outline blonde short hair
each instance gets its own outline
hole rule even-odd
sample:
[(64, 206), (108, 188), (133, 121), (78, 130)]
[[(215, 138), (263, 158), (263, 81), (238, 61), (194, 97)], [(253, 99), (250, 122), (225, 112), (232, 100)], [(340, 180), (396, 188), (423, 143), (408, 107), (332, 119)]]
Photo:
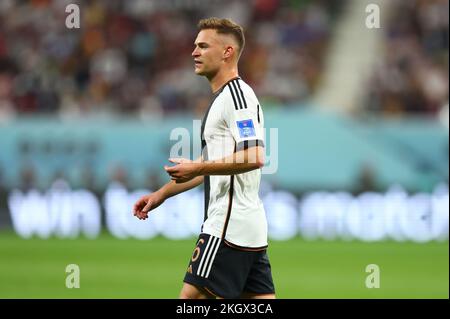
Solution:
[(220, 34), (225, 34), (232, 35), (238, 43), (239, 48), (238, 52), (238, 56), (240, 56), (243, 50), (245, 43), (244, 31), (242, 27), (231, 20), (227, 19), (224, 19), (213, 17), (200, 20), (198, 24), (198, 29), (200, 30), (211, 29), (215, 30)]

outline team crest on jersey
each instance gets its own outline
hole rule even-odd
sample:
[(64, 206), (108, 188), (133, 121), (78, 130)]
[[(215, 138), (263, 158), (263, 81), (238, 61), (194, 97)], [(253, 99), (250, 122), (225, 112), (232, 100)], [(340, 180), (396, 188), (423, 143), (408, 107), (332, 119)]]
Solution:
[(254, 125), (252, 119), (250, 119), (246, 120), (238, 121), (236, 122), (239, 130), (240, 137), (243, 138), (255, 136), (255, 130)]

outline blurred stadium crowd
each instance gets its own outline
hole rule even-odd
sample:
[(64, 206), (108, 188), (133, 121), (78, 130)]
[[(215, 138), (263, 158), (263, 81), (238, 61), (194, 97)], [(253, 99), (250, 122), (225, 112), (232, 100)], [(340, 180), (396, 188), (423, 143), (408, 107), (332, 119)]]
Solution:
[(257, 91), (267, 105), (283, 105), (308, 99), (318, 85), (323, 68), (324, 56), (336, 14), (343, 1), (291, 1), (269, 0), (243, 1), (154, 1), (138, 0), (78, 1), (81, 13), (81, 29), (67, 29), (65, 25), (67, 1), (31, 0), (27, 1), (2, 1), (0, 5), (0, 118), (7, 119), (19, 115), (42, 113), (71, 117), (102, 114), (137, 115), (144, 118), (159, 117), (186, 110), (200, 114), (209, 102), (210, 92), (206, 83), (196, 83), (203, 80), (194, 76), (191, 54), (197, 30), (196, 24), (200, 18), (211, 16), (231, 16), (246, 27), (247, 45), (241, 64), (241, 74)]
[(427, 113), (436, 114), (443, 107), (448, 106), (448, 92), (449, 26), (449, 2), (445, 0), (412, 0), (410, 1), (394, 1), (394, 10), (388, 20), (385, 36), (385, 55), (375, 67), (372, 79), (368, 86), (369, 92), (367, 101), (368, 109), (385, 114), (418, 113)]
[(10, 118), (16, 115), (43, 113), (58, 114), (64, 117), (73, 117), (115, 113), (122, 115), (134, 114), (143, 117), (157, 117), (181, 111), (203, 111), (202, 107), (207, 106), (210, 94), (206, 83), (196, 83), (203, 80), (194, 76), (191, 54), (197, 30), (196, 25), (199, 19), (209, 16), (232, 16), (246, 27), (247, 45), (241, 64), (241, 73), (246, 80), (253, 85), (264, 100), (284, 104), (301, 101), (311, 95), (319, 81), (334, 14), (342, 1), (286, 1), (272, 0), (238, 1), (145, 1), (138, 0), (122, 1), (79, 1), (81, 13), (81, 29), (67, 29), (65, 25), (65, 1), (33, 0), (28, 1), (3, 1), (0, 5), (0, 118)]
[[(281, 107), (308, 100), (320, 84), (329, 41), (340, 12), (346, 1), (309, 0), (195, 1), (129, 0), (77, 1), (81, 11), (81, 29), (67, 29), (65, 6), (73, 1), (32, 0), (26, 1), (6, 0), (0, 2), (0, 121), (28, 114), (57, 114), (63, 117), (79, 117), (104, 114), (136, 115), (144, 119), (166, 116), (176, 112), (190, 111), (200, 115), (209, 102), (208, 86), (195, 81), (203, 81), (193, 76), (191, 53), (196, 33), (196, 23), (200, 18), (210, 16), (231, 16), (246, 27), (247, 44), (240, 66), (241, 75), (252, 85), (266, 107)], [(385, 31), (386, 55), (381, 58), (367, 87), (367, 109), (381, 114), (411, 112), (436, 113), (448, 100), (448, 0), (412, 1), (396, 1)]]

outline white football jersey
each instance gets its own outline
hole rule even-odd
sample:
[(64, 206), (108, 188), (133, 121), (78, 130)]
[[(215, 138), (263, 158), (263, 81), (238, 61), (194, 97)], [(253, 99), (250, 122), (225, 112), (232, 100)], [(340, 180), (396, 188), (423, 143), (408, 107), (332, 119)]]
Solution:
[[(204, 182), (205, 190), (205, 218), (202, 228), (202, 232), (224, 239), (226, 243), (237, 248), (248, 250), (266, 249), (267, 245), (267, 222), (263, 204), (259, 197), (259, 190), (261, 175), (261, 168), (249, 172), (235, 175), (220, 175), (205, 176)], [(264, 146), (264, 122), (263, 113), (254, 91), (238, 76), (228, 82), (214, 94), (214, 98), (202, 122), (202, 139), (203, 159), (208, 160), (217, 160), (231, 155), (236, 151), (257, 145)]]

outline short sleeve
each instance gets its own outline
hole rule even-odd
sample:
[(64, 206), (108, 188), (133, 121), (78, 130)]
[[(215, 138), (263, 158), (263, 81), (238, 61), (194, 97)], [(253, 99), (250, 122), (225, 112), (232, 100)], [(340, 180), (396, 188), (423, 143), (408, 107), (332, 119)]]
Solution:
[(225, 95), (226, 102), (224, 106), (224, 119), (236, 143), (236, 151), (255, 146), (260, 146), (264, 147), (264, 138), (263, 117), (261, 108), (256, 98), (252, 99), (245, 96), (240, 86), (238, 81), (231, 81), (225, 89), (229, 92)]

